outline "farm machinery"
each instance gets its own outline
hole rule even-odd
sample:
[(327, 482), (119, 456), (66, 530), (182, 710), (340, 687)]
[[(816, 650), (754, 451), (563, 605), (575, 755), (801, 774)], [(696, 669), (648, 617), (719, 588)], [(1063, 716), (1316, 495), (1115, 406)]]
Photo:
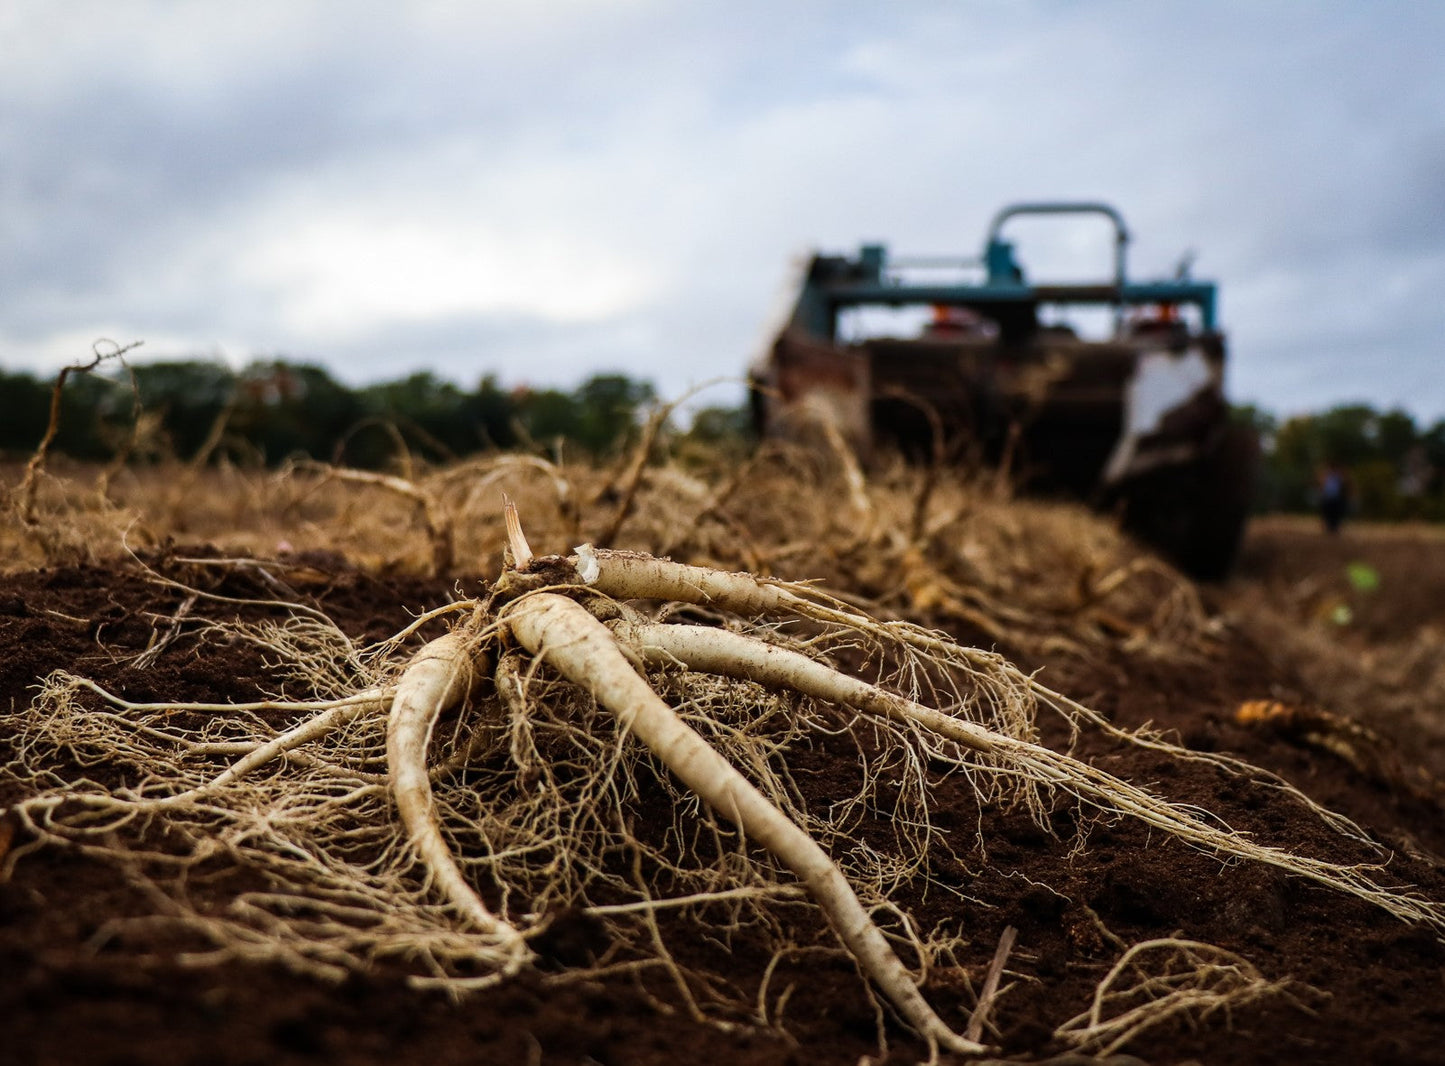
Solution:
[[(1231, 422), (1223, 388), (1226, 342), (1216, 323), (1217, 286), (1190, 278), (1186, 263), (1173, 279), (1139, 282), (1126, 277), (1127, 228), (1118, 211), (1101, 202), (1011, 205), (994, 216), (980, 260), (890, 260), (883, 245), (864, 245), (856, 257), (814, 254), (806, 266), (790, 316), (750, 376), (754, 420), (763, 435), (808, 435), (824, 420), (864, 457), (891, 446), (910, 456), (966, 455), (1006, 468), (1022, 489), (1031, 493), (1069, 495), (1120, 515), (1124, 527), (1197, 576), (1222, 577), (1234, 560), (1251, 502), (1258, 443), (1252, 429)], [(1037, 284), (1029, 282), (1002, 230), (1019, 215), (1101, 215), (1114, 225), (1113, 275), (1097, 283)]]

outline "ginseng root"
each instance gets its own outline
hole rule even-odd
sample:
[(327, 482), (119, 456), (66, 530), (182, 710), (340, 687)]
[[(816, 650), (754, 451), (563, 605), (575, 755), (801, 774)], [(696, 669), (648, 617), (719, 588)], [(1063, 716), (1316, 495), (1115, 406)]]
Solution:
[(387, 737), (387, 760), (393, 796), (400, 819), (408, 832), (411, 845), (443, 896), (505, 957), (497, 975), (499, 980), (519, 970), (531, 957), (520, 932), (490, 911), (456, 865), (438, 824), (426, 762), (426, 753), (437, 716), (464, 700), (477, 678), (470, 645), (461, 632), (454, 632), (426, 644), (412, 659), (398, 683), (389, 718)]
[(583, 687), (707, 804), (778, 858), (801, 879), (857, 962), (907, 1020), (929, 1042), (960, 1054), (980, 1054), (985, 1048), (954, 1033), (934, 1012), (835, 864), (808, 834), (798, 827), (679, 717), (635, 670), (606, 626), (575, 601), (554, 593), (537, 593), (514, 602), (504, 614), (517, 641), (569, 680)]

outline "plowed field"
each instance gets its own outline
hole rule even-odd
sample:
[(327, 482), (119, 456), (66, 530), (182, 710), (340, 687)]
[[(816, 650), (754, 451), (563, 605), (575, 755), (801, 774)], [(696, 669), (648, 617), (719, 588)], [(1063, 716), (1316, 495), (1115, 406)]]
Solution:
[[(559, 916), (536, 946), (539, 964), (503, 986), (458, 998), (410, 987), (391, 961), (330, 983), (271, 962), (194, 960), (195, 943), (141, 920), (161, 906), (139, 877), (77, 849), (39, 848), (9, 819), (0, 832), (9, 861), (0, 889), (0, 1059), (18, 1063), (184, 1064), (412, 1063), (725, 1064), (910, 1062), (926, 1056), (924, 1045), (877, 1004), (841, 951), (802, 952), (780, 960), (745, 928), (711, 938), (662, 909), (656, 919), (679, 967), (748, 996), (767, 983), (768, 1026), (728, 1013), (695, 1021), (674, 980), (652, 968), (565, 981), (607, 954), (606, 934), (585, 912)], [(1249, 960), (1267, 980), (1295, 981), (1286, 991), (1226, 1012), (1183, 1014), (1143, 1033), (1121, 1050), (1151, 1063), (1417, 1063), (1440, 1060), (1445, 1048), (1445, 947), (1436, 931), (1402, 922), (1366, 903), (1252, 863), (1222, 862), (1124, 819), (1100, 820), (1087, 831), (1062, 810), (1048, 833), (1021, 811), (986, 805), (940, 776), (936, 824), (957, 836), (958, 859), (939, 857), (933, 873), (959, 890), (899, 897), (921, 927), (960, 930), (967, 945), (956, 972), (925, 981), (924, 992), (945, 1021), (963, 1027), (1004, 928), (1019, 930), (986, 1038), (1013, 1062), (1066, 1055), (1054, 1028), (1081, 1012), (1126, 945), (1171, 937), (1211, 943)], [(1379, 880), (1445, 903), (1445, 820), (1437, 777), (1445, 771), (1440, 635), (1445, 634), (1445, 540), (1430, 531), (1361, 530), (1328, 539), (1310, 523), (1272, 520), (1253, 528), (1237, 578), (1198, 592), (1206, 623), (1189, 654), (1162, 654), (1130, 620), (1098, 615), (1100, 638), (1080, 653), (1053, 653), (1048, 641), (986, 634), (965, 615), (914, 611), (914, 618), (1000, 652), (1126, 729), (1151, 723), (1194, 752), (1233, 754), (1283, 778), (1325, 806), (1351, 818), (1390, 853)], [(486, 589), (489, 573), (406, 576), (325, 551), (259, 554), (264, 567), (198, 567), (183, 560), (221, 552), (204, 544), (11, 572), (0, 578), (0, 707), (28, 707), (40, 679), (64, 669), (136, 702), (244, 701), (276, 687), (267, 657), (250, 644), (229, 643), (191, 621), (263, 622), (281, 593), (324, 613), (356, 641), (381, 640), (421, 611)], [(1075, 752), (1112, 773), (1209, 811), (1263, 843), (1341, 863), (1381, 861), (1380, 853), (1342, 837), (1263, 779), (1228, 775), (1215, 766), (1082, 735)], [(851, 774), (854, 741), (839, 735), (800, 752), (799, 803), (827, 806)], [(226, 909), (238, 878), (219, 871), (185, 888), (197, 909)], [(848, 585), (840, 566), (798, 560), (789, 575)], [(1246, 701), (1272, 701), (1289, 713), (1249, 724), (1237, 714)], [(1071, 742), (1062, 721), (1039, 720), (1042, 742), (1061, 749)], [(0, 736), (0, 759), (25, 761), (25, 736)], [(821, 918), (803, 915), (797, 936), (828, 939)], [(0, 805), (24, 798), (12, 780)], [(59, 779), (78, 772), (74, 765), (52, 765)], [(223, 599), (186, 600), (193, 588)], [(105, 765), (85, 771), (106, 783)]]

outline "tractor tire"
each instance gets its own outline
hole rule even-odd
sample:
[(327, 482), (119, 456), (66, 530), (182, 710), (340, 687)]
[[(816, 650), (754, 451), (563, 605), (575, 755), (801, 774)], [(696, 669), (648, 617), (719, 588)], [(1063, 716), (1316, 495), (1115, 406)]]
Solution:
[(1187, 466), (1152, 472), (1125, 489), (1124, 528), (1158, 549), (1184, 572), (1203, 580), (1219, 580), (1227, 577), (1235, 562), (1253, 502), (1260, 449), (1257, 433), (1247, 425), (1227, 424), (1219, 429), (1201, 457)]

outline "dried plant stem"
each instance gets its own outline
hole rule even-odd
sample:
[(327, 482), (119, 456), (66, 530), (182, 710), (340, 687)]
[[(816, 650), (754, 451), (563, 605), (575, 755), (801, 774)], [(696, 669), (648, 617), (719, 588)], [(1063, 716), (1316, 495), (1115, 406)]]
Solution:
[(976, 1007), (971, 1016), (964, 1035), (969, 1039), (980, 1040), (989, 1014), (999, 994), (1000, 981), (1009, 955), (1012, 950), (1018, 931), (1014, 926), (1007, 926), (1002, 934), (994, 956), (989, 967)]
[(871, 525), (874, 515), (873, 506), (867, 491), (866, 479), (854, 450), (842, 434), (835, 418), (825, 415), (818, 419), (818, 426), (829, 449), (837, 459), (842, 470), (844, 482), (847, 488), (850, 505), (857, 514)]
[(507, 543), (513, 568), (524, 569), (530, 566), (534, 556), (523, 531), (515, 504), (508, 498), (504, 496), (504, 520), (507, 537)]
[(431, 565), (433, 574), (443, 574), (451, 570), (455, 560), (455, 539), (451, 517), (434, 494), (413, 481), (393, 475), (305, 461), (297, 464), (297, 469), (316, 470), (331, 479), (377, 486), (412, 500), (419, 506), (432, 554)]
[[(123, 346), (103, 340), (92, 347), (93, 357), (89, 363), (68, 365), (60, 370), (52, 389), (49, 416), (45, 432), (33, 455), (27, 464), (22, 482), (17, 491), (20, 502), (21, 519), (28, 525), (34, 524), (36, 499), (39, 477), (59, 428), (63, 390), (69, 374), (91, 372), (110, 359), (123, 359), (124, 355), (144, 342), (137, 341)], [(101, 344), (111, 345), (102, 352)]]
[[(672, 411), (672, 404), (653, 411), (648, 417), (640, 440), (635, 448), (623, 477), (623, 486), (618, 504), (606, 529), (598, 538), (599, 544), (610, 545), (615, 541), (623, 525), (631, 515), (646, 466), (661, 428), (666, 422)], [(604, 494), (612, 489), (610, 481), (604, 490)]]

